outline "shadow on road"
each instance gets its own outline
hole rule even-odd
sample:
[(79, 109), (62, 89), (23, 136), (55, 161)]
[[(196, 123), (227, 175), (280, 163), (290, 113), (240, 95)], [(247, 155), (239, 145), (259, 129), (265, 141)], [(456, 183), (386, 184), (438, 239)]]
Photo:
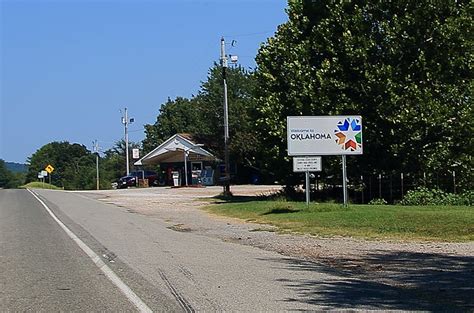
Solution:
[(436, 254), (377, 251), (362, 259), (323, 259), (321, 263), (316, 263), (287, 258), (266, 260), (282, 265), (289, 270), (310, 272), (314, 271), (333, 275), (330, 279), (314, 280), (290, 280), (283, 278), (277, 279), (288, 287), (296, 290), (300, 296), (298, 299), (286, 299), (285, 301), (308, 303), (330, 308), (376, 309), (389, 310), (474, 311), (474, 258)]

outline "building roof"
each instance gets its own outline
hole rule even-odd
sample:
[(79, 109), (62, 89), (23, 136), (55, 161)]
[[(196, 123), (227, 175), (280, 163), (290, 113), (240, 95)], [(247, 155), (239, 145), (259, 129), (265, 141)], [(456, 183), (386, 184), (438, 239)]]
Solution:
[(184, 153), (187, 152), (190, 160), (204, 160), (213, 161), (218, 160), (215, 156), (208, 151), (202, 148), (200, 144), (197, 144), (191, 141), (192, 136), (188, 134), (175, 134), (153, 150), (134, 163), (134, 165), (139, 165), (156, 164), (166, 162), (184, 162)]

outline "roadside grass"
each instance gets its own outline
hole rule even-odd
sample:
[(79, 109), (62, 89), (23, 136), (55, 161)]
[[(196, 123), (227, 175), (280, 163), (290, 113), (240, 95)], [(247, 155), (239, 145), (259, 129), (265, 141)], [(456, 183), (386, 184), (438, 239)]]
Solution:
[(47, 183), (37, 182), (31, 182), (29, 183), (21, 186), (18, 188), (27, 189), (27, 188), (34, 189), (50, 189), (57, 190), (61, 190), (63, 189)]
[(301, 202), (271, 201), (250, 201), (246, 198), (244, 202), (230, 200), (225, 202), (221, 200), (204, 208), (209, 212), (252, 222), (273, 225), (279, 228), (281, 232), (299, 233), (323, 236), (341, 236), (371, 239), (418, 240), (464, 242), (474, 240), (474, 208), (467, 206), (407, 206), (385, 205), (352, 205), (345, 207), (338, 204), (319, 204), (313, 203), (307, 208), (305, 203)]

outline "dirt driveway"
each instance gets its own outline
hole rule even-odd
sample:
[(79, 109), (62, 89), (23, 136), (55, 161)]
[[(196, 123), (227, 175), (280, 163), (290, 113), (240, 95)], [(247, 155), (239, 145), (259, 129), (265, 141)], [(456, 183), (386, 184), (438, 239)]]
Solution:
[[(466, 243), (412, 242), (386, 241), (374, 241), (337, 237), (328, 238), (300, 235), (278, 234), (272, 226), (249, 223), (240, 220), (212, 215), (199, 208), (210, 203), (204, 199), (220, 194), (223, 187), (191, 188), (160, 188), (116, 190), (89, 192), (85, 195), (101, 201), (126, 208), (131, 212), (166, 221), (172, 230), (184, 232), (192, 232), (200, 235), (216, 237), (224, 241), (247, 245), (277, 252), (291, 258), (293, 263), (295, 258), (305, 266), (310, 268), (312, 264), (322, 264), (362, 281), (392, 286), (399, 292), (417, 292), (427, 300), (456, 305), (461, 310), (474, 310), (474, 283), (474, 242)], [(232, 191), (235, 195), (256, 195), (267, 194), (278, 190), (279, 186), (233, 186)]]

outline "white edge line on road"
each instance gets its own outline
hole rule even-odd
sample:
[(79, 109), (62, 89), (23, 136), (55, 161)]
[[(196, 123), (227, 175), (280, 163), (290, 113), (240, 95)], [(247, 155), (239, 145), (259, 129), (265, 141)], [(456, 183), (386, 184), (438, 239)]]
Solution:
[(61, 222), (45, 203), (32, 191), (29, 189), (27, 189), (42, 205), (50, 215), (68, 235), (89, 257), (95, 264), (106, 276), (113, 284), (117, 286), (120, 290), (127, 298), (131, 302), (135, 305), (140, 312), (153, 312), (131, 289), (114, 273), (112, 269), (105, 264), (95, 252), (91, 249), (68, 228), (65, 224)]

